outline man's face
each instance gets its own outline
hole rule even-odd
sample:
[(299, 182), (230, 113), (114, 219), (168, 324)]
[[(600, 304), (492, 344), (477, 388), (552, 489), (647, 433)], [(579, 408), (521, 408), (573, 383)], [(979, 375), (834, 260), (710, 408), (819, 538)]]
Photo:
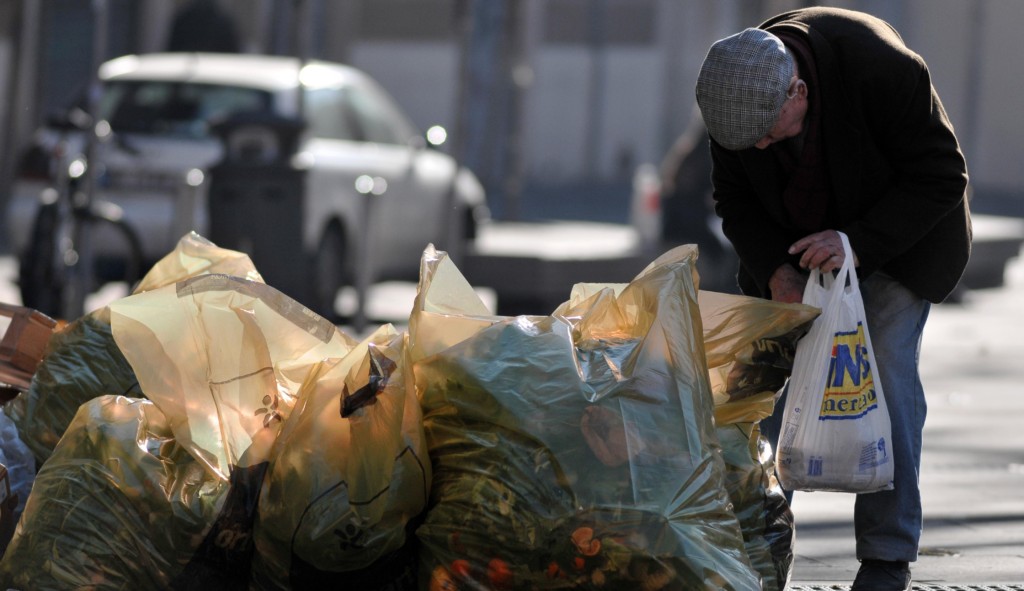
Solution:
[(798, 78), (794, 77), (785, 102), (780, 112), (779, 118), (769, 132), (756, 143), (755, 148), (764, 149), (774, 143), (797, 136), (801, 133), (808, 106), (807, 97), (807, 87), (805, 82)]

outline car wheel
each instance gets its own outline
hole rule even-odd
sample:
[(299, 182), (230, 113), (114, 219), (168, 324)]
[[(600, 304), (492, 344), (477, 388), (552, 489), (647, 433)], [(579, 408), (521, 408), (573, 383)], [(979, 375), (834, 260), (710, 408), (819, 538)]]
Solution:
[(345, 232), (338, 224), (332, 223), (325, 230), (314, 258), (313, 294), (315, 311), (329, 320), (337, 321), (339, 316), (335, 308), (335, 301), (339, 290), (345, 285), (346, 277), (346, 260), (347, 248)]

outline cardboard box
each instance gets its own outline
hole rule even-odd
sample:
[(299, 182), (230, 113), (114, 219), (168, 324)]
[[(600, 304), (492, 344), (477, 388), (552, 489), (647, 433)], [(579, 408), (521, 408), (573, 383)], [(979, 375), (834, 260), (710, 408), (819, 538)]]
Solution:
[(44, 355), (51, 336), (59, 328), (57, 321), (38, 311), (24, 307), (0, 303), (0, 330), (3, 336), (0, 340), (0, 401), (8, 400), (16, 396), (18, 392), (27, 390), (31, 383), (31, 379)]

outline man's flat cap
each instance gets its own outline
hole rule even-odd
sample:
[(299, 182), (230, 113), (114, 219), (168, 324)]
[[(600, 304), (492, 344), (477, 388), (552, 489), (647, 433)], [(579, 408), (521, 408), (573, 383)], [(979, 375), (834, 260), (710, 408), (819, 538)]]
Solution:
[(710, 49), (702, 65), (696, 84), (696, 98), (709, 133), (713, 139), (727, 149), (736, 150), (750, 148), (768, 133), (778, 120), (794, 71), (793, 59), (780, 39), (765, 30), (749, 28), (741, 32), (715, 42)]

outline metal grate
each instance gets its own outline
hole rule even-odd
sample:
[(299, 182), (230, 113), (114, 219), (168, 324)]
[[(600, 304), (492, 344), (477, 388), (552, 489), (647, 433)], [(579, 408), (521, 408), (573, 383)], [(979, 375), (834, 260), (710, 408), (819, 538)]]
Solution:
[[(926, 583), (914, 583), (911, 587), (911, 591), (1024, 591), (1024, 583), (1013, 583), (1009, 584), (1001, 583), (992, 584), (976, 583), (959, 583), (951, 585), (937, 585)], [(788, 587), (788, 591), (850, 591), (850, 585), (799, 585), (795, 587)]]

